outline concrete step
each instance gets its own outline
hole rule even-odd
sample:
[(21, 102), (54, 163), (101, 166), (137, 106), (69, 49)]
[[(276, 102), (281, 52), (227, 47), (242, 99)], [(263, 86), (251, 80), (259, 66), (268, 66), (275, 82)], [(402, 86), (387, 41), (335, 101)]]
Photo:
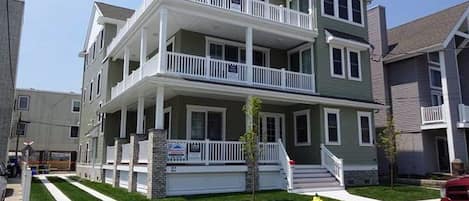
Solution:
[(320, 165), (294, 165), (294, 167), (293, 165), (294, 169), (311, 169), (320, 168), (324, 168)]
[(332, 177), (332, 175), (330, 173), (326, 172), (324, 173), (297, 173), (293, 174), (293, 178), (295, 179), (300, 178), (317, 178)]
[(314, 193), (328, 191), (343, 190), (346, 188), (338, 186), (340, 187), (333, 187), (317, 188), (307, 188), (295, 189), (289, 191), (292, 193)]
[(327, 182), (325, 183), (332, 182), (336, 182), (336, 179), (333, 177), (326, 177), (322, 178), (300, 178), (294, 179), (294, 184), (307, 183), (322, 183)]
[(295, 169), (294, 168), (293, 173), (327, 173), (328, 171), (327, 169), (317, 168), (315, 169)]
[(338, 182), (334, 181), (333, 182), (329, 182), (313, 183), (298, 183), (293, 185), (294, 189), (298, 189), (313, 188), (323, 188), (336, 187), (340, 187), (340, 184)]

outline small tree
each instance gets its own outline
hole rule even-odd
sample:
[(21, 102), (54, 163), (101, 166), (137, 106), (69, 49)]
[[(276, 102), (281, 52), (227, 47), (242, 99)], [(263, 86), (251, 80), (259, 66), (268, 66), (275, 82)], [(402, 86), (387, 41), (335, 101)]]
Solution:
[(248, 125), (246, 133), (240, 137), (240, 141), (245, 143), (243, 150), (245, 156), (247, 160), (248, 165), (248, 172), (250, 172), (249, 176), (252, 182), (249, 190), (252, 192), (252, 200), (255, 201), (255, 195), (257, 183), (257, 178), (258, 166), (257, 162), (258, 158), (258, 126), (259, 114), (261, 110), (262, 101), (257, 97), (250, 97), (247, 103), (243, 108), (244, 113), (245, 112), (247, 120), (247, 125)]
[(386, 128), (381, 132), (379, 137), (378, 146), (383, 149), (385, 156), (389, 163), (390, 167), (390, 183), (392, 189), (394, 186), (394, 170), (396, 161), (397, 153), (397, 137), (401, 133), (397, 131), (394, 124), (394, 120), (392, 116), (391, 115), (389, 119), (387, 122)]

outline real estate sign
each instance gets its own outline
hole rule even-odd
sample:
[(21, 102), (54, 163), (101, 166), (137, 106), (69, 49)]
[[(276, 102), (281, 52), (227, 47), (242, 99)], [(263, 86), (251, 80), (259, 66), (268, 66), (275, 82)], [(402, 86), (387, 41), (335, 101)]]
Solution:
[(175, 161), (182, 160), (186, 160), (186, 152), (187, 154), (186, 148), (186, 144), (178, 143), (168, 143), (168, 160), (177, 160)]

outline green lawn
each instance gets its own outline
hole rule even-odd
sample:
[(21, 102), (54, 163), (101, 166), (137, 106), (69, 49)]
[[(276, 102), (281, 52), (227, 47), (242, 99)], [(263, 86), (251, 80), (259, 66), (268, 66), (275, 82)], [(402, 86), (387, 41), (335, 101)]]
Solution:
[(52, 183), (60, 190), (70, 199), (73, 201), (99, 201), (99, 199), (78, 188), (74, 186), (68, 182), (58, 177), (47, 177), (48, 180)]
[(346, 189), (349, 193), (361, 196), (366, 197), (372, 198), (384, 201), (410, 201), (430, 199), (434, 199), (439, 198), (440, 194), (439, 191), (425, 188), (416, 186), (402, 185), (396, 185), (393, 190), (388, 186), (381, 186), (359, 187), (353, 187)]
[(39, 179), (33, 177), (32, 179), (30, 195), (30, 200), (33, 201), (54, 201), (54, 199), (47, 189), (42, 183)]
[[(139, 193), (128, 193), (126, 189), (118, 188), (113, 188), (111, 185), (94, 182), (76, 177), (71, 177), (69, 178), (75, 180), (108, 196), (119, 201), (148, 201), (145, 196)], [(201, 195), (200, 196), (172, 197), (164, 199), (157, 200), (159, 201), (250, 201), (250, 194), (240, 193), (232, 193), (230, 194)], [(305, 196), (294, 194), (290, 194), (284, 191), (263, 191), (256, 194), (256, 201), (311, 201), (313, 197), (309, 196)], [(322, 198), (325, 201), (335, 201), (332, 199)]]

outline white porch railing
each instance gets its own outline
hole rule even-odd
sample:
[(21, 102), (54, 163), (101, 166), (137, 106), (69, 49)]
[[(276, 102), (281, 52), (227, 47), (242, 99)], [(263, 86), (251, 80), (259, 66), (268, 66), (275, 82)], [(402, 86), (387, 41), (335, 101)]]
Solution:
[(463, 123), (469, 123), (469, 106), (463, 105), (465, 104), (460, 104), (459, 106), (460, 122)]
[(113, 146), (107, 146), (106, 151), (106, 163), (114, 163), (115, 161), (115, 147)]
[(321, 144), (321, 165), (327, 169), (339, 182), (341, 186), (344, 186), (344, 168), (343, 159), (341, 159), (337, 157), (331, 152), (326, 148), (324, 144)]
[(130, 163), (131, 157), (131, 144), (123, 144), (122, 147), (122, 154), (121, 163)]
[(148, 140), (144, 140), (146, 141), (142, 141), (138, 142), (139, 146), (138, 157), (138, 163), (148, 163)]
[(278, 157), (281, 166), (287, 179), (287, 190), (289, 190), (293, 189), (293, 167), (290, 162), (291, 161), (282, 143), (281, 139), (278, 140), (279, 153)]
[[(315, 91), (315, 75), (303, 73), (294, 72), (283, 69), (278, 69), (252, 65), (252, 75), (249, 74), (251, 68), (245, 64), (215, 59), (172, 52), (167, 52), (167, 66), (162, 73), (166, 73), (196, 79), (207, 80), (226, 83), (231, 83), (262, 87), (272, 89), (289, 90), (293, 90), (302, 92), (311, 93)], [(116, 97), (145, 77), (155, 75), (157, 71), (158, 63), (158, 55), (156, 55), (143, 65), (143, 76), (140, 76), (142, 68), (136, 70), (123, 81), (120, 82), (111, 89), (111, 100)]]
[(442, 123), (446, 121), (444, 112), (443, 107), (443, 105), (439, 105), (441, 106), (423, 107), (421, 108), (422, 124), (425, 124)]
[(271, 4), (263, 1), (257, 0), (241, 0), (239, 4), (232, 3), (232, 0), (190, 0), (192, 1), (215, 7), (233, 11), (242, 13), (253, 16), (259, 18), (265, 19), (276, 22), (289, 25), (311, 30), (313, 26), (312, 15), (311, 15), (277, 5)]

